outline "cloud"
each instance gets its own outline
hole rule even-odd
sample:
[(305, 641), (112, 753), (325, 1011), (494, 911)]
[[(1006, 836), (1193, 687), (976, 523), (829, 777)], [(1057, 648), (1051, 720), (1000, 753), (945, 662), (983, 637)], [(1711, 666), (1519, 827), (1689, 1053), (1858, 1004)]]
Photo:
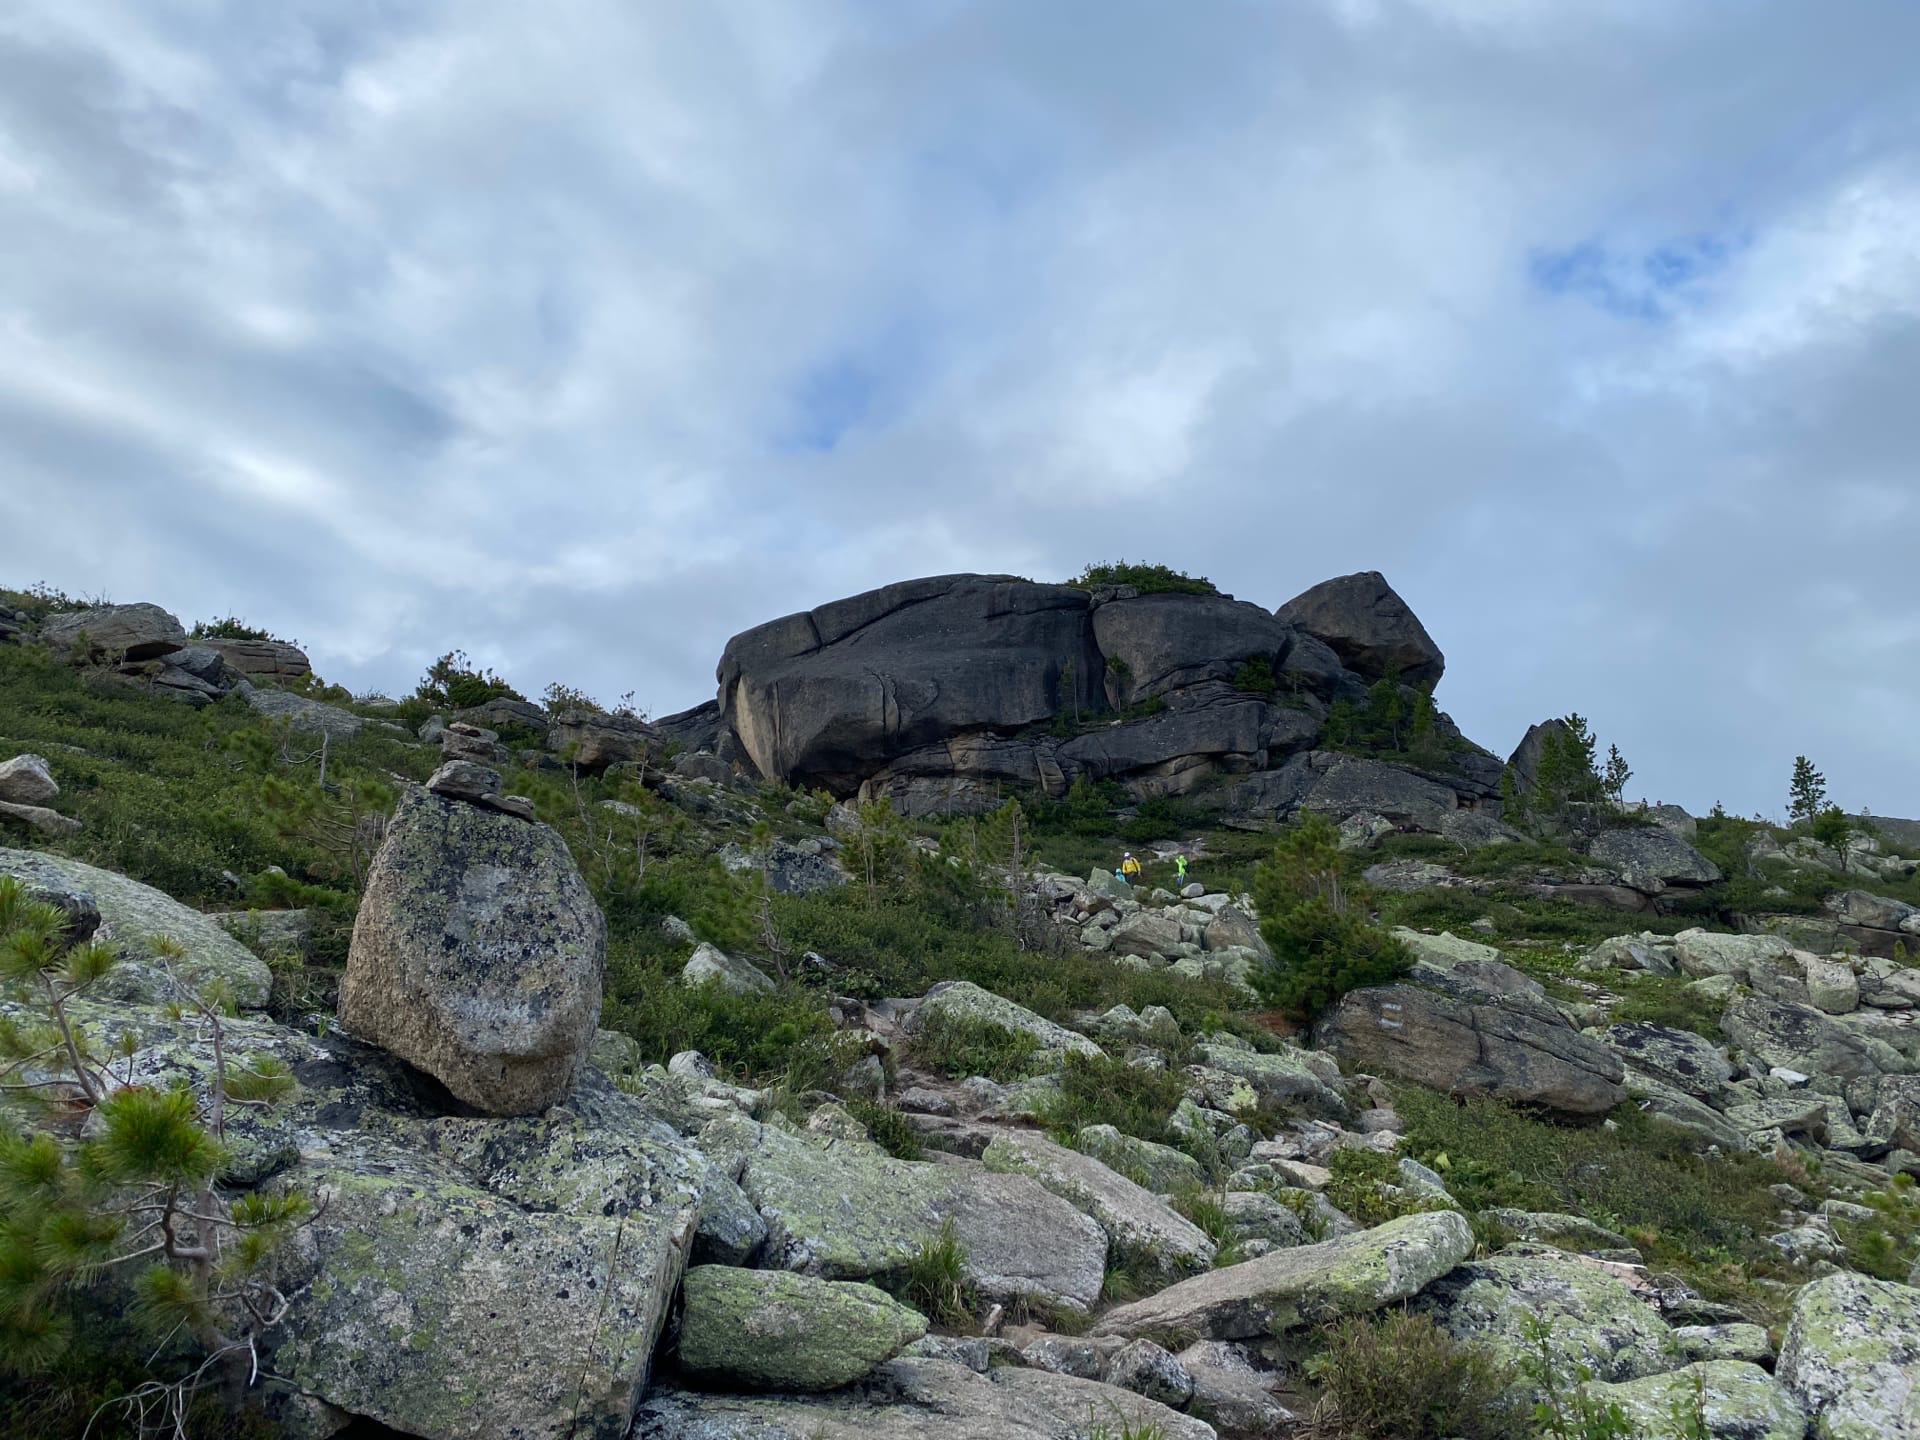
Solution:
[(397, 691), (455, 645), (535, 691), (554, 678), (670, 711), (706, 697), (725, 637), (758, 621), (903, 576), (969, 568), (1059, 577), (1111, 556), (1165, 560), (1269, 605), (1334, 572), (1385, 569), (1450, 655), (1441, 700), (1476, 738), (1503, 751), (1540, 715), (1581, 709), (1661, 798), (1775, 810), (1793, 754), (1815, 755), (1843, 801), (1920, 815), (1920, 768), (1902, 734), (1920, 699), (1912, 568), (1920, 429), (1908, 392), (1920, 350), (1920, 107), (1909, 78), (1920, 14), (1891, 0), (1807, 10), (1376, 0), (1285, 7), (974, 3), (636, 7), (609, 0), (438, 3), (29, 0), (0, 25), (0, 575), (164, 602), (190, 618), (232, 611), (303, 639), (330, 678)]

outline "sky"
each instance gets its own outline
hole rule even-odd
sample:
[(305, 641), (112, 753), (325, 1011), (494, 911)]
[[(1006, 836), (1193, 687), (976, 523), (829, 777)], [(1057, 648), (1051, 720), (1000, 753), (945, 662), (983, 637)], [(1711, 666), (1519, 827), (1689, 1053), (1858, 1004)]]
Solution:
[(1533, 720), (1577, 709), (1636, 769), (1630, 794), (1777, 815), (1795, 754), (1811, 755), (1847, 807), (1920, 816), (1920, 84), (1920, 7), (1907, 0), (1190, 0), (702, 0), (637, 6), (629, 0), (15, 0), (0, 10), (0, 583), (159, 603), (190, 621), (231, 613), (301, 642), (329, 681), (396, 694), (456, 646), (534, 695), (554, 679), (664, 714), (708, 699), (727, 636), (765, 620), (899, 579), (971, 569), (1059, 580), (1113, 558), (1167, 563), (1269, 607), (1334, 574), (1381, 569), (1448, 654), (1438, 700), (1475, 740), (1505, 755)]

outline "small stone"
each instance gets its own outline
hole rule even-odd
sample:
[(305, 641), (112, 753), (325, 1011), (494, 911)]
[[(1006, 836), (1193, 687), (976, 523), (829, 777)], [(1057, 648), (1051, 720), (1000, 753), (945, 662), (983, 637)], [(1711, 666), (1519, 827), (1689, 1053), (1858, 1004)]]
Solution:
[(27, 753), (0, 763), (0, 802), (29, 807), (47, 806), (59, 793), (59, 787), (51, 775), (48, 763), (43, 756)]
[(502, 781), (498, 771), (475, 762), (462, 759), (452, 759), (439, 766), (427, 782), (427, 788), (437, 794), (472, 802), (480, 802), (500, 794)]

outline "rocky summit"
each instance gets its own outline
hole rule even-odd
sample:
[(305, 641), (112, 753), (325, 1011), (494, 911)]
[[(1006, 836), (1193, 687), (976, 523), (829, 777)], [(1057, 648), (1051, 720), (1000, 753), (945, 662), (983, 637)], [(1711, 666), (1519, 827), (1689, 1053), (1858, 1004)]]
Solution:
[(1060, 584), (972, 574), (904, 582), (755, 627), (726, 644), (711, 702), (656, 720), (557, 684), (540, 704), (450, 651), (399, 701), (329, 686), (293, 644), (231, 617), (190, 626), (155, 602), (90, 606), (46, 590), (0, 591), (0, 1427), (0, 1435), (665, 1440), (1858, 1440), (1920, 1433), (1920, 826), (1826, 807), (1810, 762), (1780, 768), (1790, 825), (1645, 803), (1574, 707), (1486, 749), (1438, 708), (1443, 652), (1380, 573), (1323, 579), (1272, 610), (1161, 567), (1113, 565)]

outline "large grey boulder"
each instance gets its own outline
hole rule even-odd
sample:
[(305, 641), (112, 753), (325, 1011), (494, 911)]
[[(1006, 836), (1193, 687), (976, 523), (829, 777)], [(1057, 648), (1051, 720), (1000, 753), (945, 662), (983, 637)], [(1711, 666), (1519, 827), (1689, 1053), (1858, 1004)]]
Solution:
[(1821, 1440), (1913, 1440), (1920, 1435), (1920, 1289), (1842, 1272), (1815, 1281), (1798, 1292), (1776, 1366), (1779, 1379), (1808, 1413)]
[(47, 806), (59, 793), (59, 788), (44, 757), (34, 754), (22, 754), (0, 763), (0, 801), (23, 806)]
[(1724, 1049), (1691, 1032), (1642, 1022), (1609, 1025), (1602, 1034), (1603, 1042), (1620, 1056), (1622, 1062), (1697, 1098), (1707, 1100), (1718, 1097), (1732, 1079), (1733, 1069)]
[(775, 988), (774, 981), (763, 972), (746, 960), (731, 956), (708, 943), (701, 943), (684, 965), (681, 976), (682, 983), (693, 985), (711, 982), (726, 990), (739, 994), (770, 992)]
[(1444, 656), (1411, 610), (1377, 570), (1322, 581), (1280, 607), (1275, 617), (1326, 643), (1348, 669), (1375, 680), (1394, 670), (1405, 683), (1438, 682), (1444, 671)]
[(1620, 872), (1629, 885), (1648, 893), (1658, 893), (1670, 886), (1703, 886), (1718, 882), (1722, 877), (1718, 867), (1671, 831), (1658, 826), (1610, 830), (1597, 837), (1590, 846), (1589, 855), (1597, 863)]
[(1315, 1030), (1316, 1044), (1335, 1053), (1346, 1070), (1386, 1071), (1449, 1093), (1481, 1095), (1548, 1108), (1572, 1116), (1602, 1115), (1623, 1100), (1624, 1065), (1608, 1046), (1573, 1029), (1562, 1017), (1544, 1015), (1531, 1005), (1460, 999), (1408, 983), (1349, 991), (1322, 1018)]
[(245, 699), (253, 711), (270, 719), (283, 721), (292, 729), (322, 734), (333, 740), (349, 740), (359, 735), (366, 722), (361, 717), (341, 707), (321, 702), (293, 692), (261, 687), (248, 690)]
[(903, 1024), (910, 1036), (936, 1017), (996, 1025), (1000, 1028), (1032, 1037), (1041, 1049), (1090, 1057), (1102, 1055), (1101, 1047), (1085, 1036), (1047, 1020), (1032, 1011), (966, 980), (937, 984)]
[(1584, 1387), (1586, 1394), (1601, 1406), (1617, 1406), (1632, 1427), (1630, 1434), (1649, 1436), (1672, 1435), (1674, 1415), (1693, 1416), (1697, 1406), (1707, 1440), (1805, 1440), (1808, 1419), (1790, 1393), (1761, 1366), (1747, 1361), (1722, 1359), (1695, 1363), (1676, 1370), (1618, 1383), (1594, 1382)]
[(1896, 1050), (1884, 1042), (1858, 1035), (1834, 1019), (1809, 1006), (1777, 1003), (1749, 993), (1731, 1000), (1721, 1020), (1723, 1030), (1736, 1049), (1754, 1057), (1768, 1067), (1777, 1066), (1807, 1074), (1851, 1078), (1909, 1069)]
[[(126, 1001), (161, 1003), (178, 997), (174, 978), (212, 1000), (216, 990), (226, 991), (241, 1009), (260, 1009), (268, 1003), (273, 977), (265, 964), (213, 920), (157, 890), (116, 873), (49, 853), (0, 848), (0, 873), (15, 876), (71, 912), (96, 911), (100, 919), (96, 937), (112, 945), (120, 961), (92, 993)], [(167, 941), (180, 947), (181, 955), (165, 962), (159, 948)]]
[(214, 638), (197, 642), (218, 654), (232, 670), (250, 679), (257, 678), (273, 681), (303, 678), (311, 673), (311, 664), (306, 654), (295, 644), (277, 640), (247, 640)]
[(636, 717), (586, 710), (568, 710), (555, 715), (545, 731), (547, 748), (583, 771), (598, 773), (615, 763), (641, 760), (658, 752), (658, 736), (653, 727)]
[[(1065, 586), (1040, 585), (1010, 577), (951, 575), (895, 584), (765, 624), (736, 636), (726, 646), (718, 671), (721, 710), (762, 775), (848, 792), (891, 759), (967, 730), (1017, 730), (1077, 704), (1084, 712), (1101, 710), (1104, 664), (1094, 640), (1088, 592)], [(1070, 687), (1062, 689), (1062, 672), (1072, 665)]]
[(854, 1382), (926, 1333), (926, 1318), (870, 1285), (820, 1280), (783, 1271), (756, 1271), (707, 1264), (689, 1269), (684, 1281), (684, 1304), (677, 1351), (682, 1370), (727, 1388), (812, 1391), (832, 1390)]
[(866, 1383), (824, 1396), (696, 1394), (662, 1386), (638, 1405), (632, 1440), (1086, 1440), (1095, 1427), (1178, 1440), (1217, 1440), (1214, 1426), (1130, 1391), (1079, 1376), (1011, 1365), (996, 1365), (981, 1373), (948, 1359), (905, 1355), (880, 1367)]
[(1633, 1380), (1677, 1367), (1680, 1349), (1665, 1321), (1622, 1282), (1596, 1264), (1566, 1256), (1502, 1254), (1461, 1266), (1435, 1285), (1419, 1302), (1449, 1334), (1487, 1347), (1512, 1363), (1537, 1354), (1537, 1343), (1527, 1331), (1535, 1318), (1548, 1324), (1547, 1344), (1558, 1376), (1570, 1383), (1583, 1365), (1602, 1383)]
[(1290, 766), (1305, 762), (1310, 776), (1299, 801), (1308, 809), (1340, 820), (1356, 814), (1376, 814), (1397, 823), (1437, 832), (1460, 802), (1453, 788), (1383, 761), (1329, 752), (1314, 752), (1289, 762)]
[(1174, 1333), (1230, 1341), (1364, 1313), (1415, 1295), (1471, 1255), (1476, 1244), (1465, 1216), (1450, 1210), (1409, 1215), (1368, 1230), (1316, 1244), (1278, 1251), (1181, 1282), (1142, 1300), (1110, 1310), (1095, 1326), (1095, 1334), (1133, 1336)]
[(41, 623), (39, 638), (60, 654), (71, 653), (84, 639), (90, 654), (116, 655), (128, 661), (147, 661), (186, 647), (186, 633), (176, 616), (151, 603), (103, 606), (51, 615)]
[(966, 1277), (990, 1300), (1029, 1299), (1085, 1312), (1098, 1298), (1104, 1277), (1108, 1237), (1095, 1221), (1027, 1176), (992, 1172), (976, 1162), (949, 1157), (942, 1164), (899, 1161), (866, 1140), (805, 1135), (774, 1119), (762, 1124), (731, 1115), (702, 1130), (701, 1146), (738, 1174), (738, 1182), (768, 1226), (763, 1265), (828, 1279), (898, 1282), (923, 1247), (936, 1241), (948, 1220), (964, 1255)]
[(1149, 697), (1205, 681), (1230, 680), (1240, 665), (1257, 656), (1276, 671), (1293, 638), (1290, 630), (1262, 607), (1223, 596), (1147, 594), (1099, 603), (1092, 611), (1093, 635), (1106, 664), (1108, 693), (1115, 707), (1123, 709)]
[(1069, 1150), (1038, 1134), (1011, 1130), (998, 1133), (980, 1157), (988, 1170), (1027, 1176), (1095, 1220), (1106, 1234), (1113, 1249), (1170, 1281), (1207, 1270), (1214, 1261), (1215, 1246), (1201, 1230), (1138, 1184), (1122, 1176), (1093, 1156)]
[(559, 834), (545, 826), (419, 789), (403, 797), (371, 868), (356, 924), (340, 996), (341, 1022), (441, 1080), (462, 1101), (493, 1114), (518, 1114), (540, 1110), (565, 1098), (593, 1040), (599, 1013), (605, 952), (605, 923)]

